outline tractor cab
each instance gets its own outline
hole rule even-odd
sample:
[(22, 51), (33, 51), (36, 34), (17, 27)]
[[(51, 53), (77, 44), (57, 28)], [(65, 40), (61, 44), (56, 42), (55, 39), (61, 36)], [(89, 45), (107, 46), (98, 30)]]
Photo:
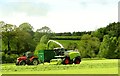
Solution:
[(32, 58), (30, 57), (34, 56), (34, 53), (30, 52), (26, 52), (25, 55), (27, 58)]
[(63, 48), (55, 48), (53, 49), (54, 51), (56, 56), (63, 56), (65, 51), (67, 51)]

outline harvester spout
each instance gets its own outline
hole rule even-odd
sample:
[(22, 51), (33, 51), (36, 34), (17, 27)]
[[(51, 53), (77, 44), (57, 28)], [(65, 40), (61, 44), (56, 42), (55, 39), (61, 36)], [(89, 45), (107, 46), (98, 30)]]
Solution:
[(47, 43), (48, 46), (50, 42), (53, 42), (57, 44), (62, 48), (64, 48), (63, 45), (58, 42), (53, 40), (49, 40)]

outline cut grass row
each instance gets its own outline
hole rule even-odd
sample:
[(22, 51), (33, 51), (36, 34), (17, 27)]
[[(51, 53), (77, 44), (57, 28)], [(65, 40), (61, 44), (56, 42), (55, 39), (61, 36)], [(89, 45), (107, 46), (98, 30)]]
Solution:
[(2, 73), (7, 74), (117, 74), (118, 72), (118, 60), (112, 59), (113, 60), (108, 59), (110, 60), (85, 60), (84, 62), (84, 60), (80, 63), (82, 64), (77, 65), (73, 64), (74, 65), (54, 65), (47, 63), (46, 62), (43, 66), (43, 64), (39, 64), (38, 66), (17, 66), (14, 64), (3, 64), (2, 67)]

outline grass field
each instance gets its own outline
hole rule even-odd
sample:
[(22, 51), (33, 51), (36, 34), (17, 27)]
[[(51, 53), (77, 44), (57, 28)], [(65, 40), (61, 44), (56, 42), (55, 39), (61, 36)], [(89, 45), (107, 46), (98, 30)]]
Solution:
[(62, 44), (66, 49), (70, 42), (71, 43), (76, 43), (79, 47), (80, 43), (80, 40), (55, 40)]
[(109, 59), (105, 60), (82, 60), (81, 64), (77, 65), (73, 64), (74, 65), (55, 65), (47, 63), (43, 64), (45, 65), (41, 64), (40, 64), (36, 66), (17, 66), (14, 64), (2, 64), (2, 74), (118, 74), (118, 60), (116, 59)]

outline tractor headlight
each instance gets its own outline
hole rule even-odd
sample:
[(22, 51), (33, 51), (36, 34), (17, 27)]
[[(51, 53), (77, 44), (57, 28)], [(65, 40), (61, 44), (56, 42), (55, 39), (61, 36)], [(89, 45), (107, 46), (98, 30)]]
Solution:
[(17, 58), (17, 63), (20, 59), (21, 58)]

